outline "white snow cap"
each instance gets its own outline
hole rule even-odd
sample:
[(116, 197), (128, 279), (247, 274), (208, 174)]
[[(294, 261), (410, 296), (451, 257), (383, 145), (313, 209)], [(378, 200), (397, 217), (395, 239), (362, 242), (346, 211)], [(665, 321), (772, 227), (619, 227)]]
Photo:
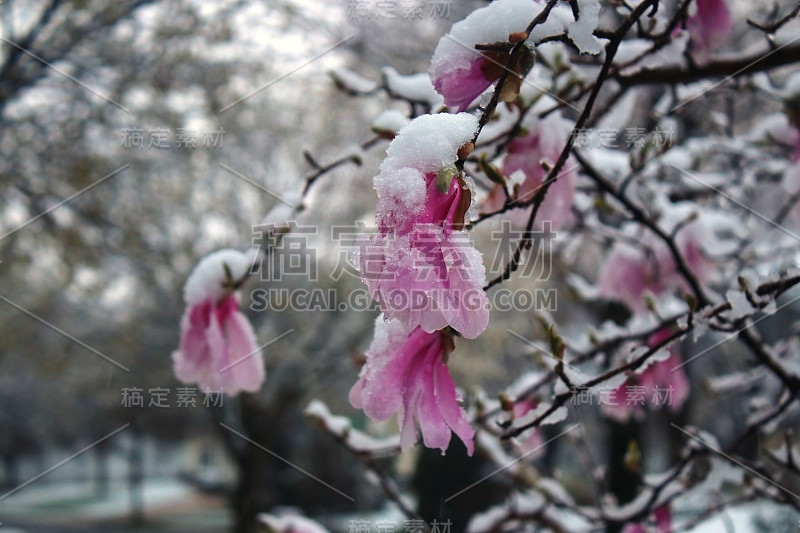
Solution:
[(456, 162), (458, 149), (471, 140), (477, 130), (478, 118), (470, 113), (442, 113), (431, 115), (421, 115), (400, 130), (397, 137), (392, 141), (387, 149), (387, 155), (380, 168), (381, 174), (405, 167), (412, 167), (424, 173), (436, 172)]
[(225, 264), (230, 271), (234, 280), (240, 279), (246, 275), (251, 265), (251, 258), (244, 253), (233, 249), (224, 249), (212, 253), (203, 258), (194, 269), (187, 280), (184, 289), (184, 300), (190, 307), (207, 299), (218, 300), (226, 293), (224, 286), (226, 282)]
[[(433, 55), (430, 70), (431, 79), (439, 79), (446, 73), (456, 69), (464, 69), (481, 54), (473, 48), (477, 43), (488, 44), (496, 42), (507, 42), (510, 33), (523, 31), (543, 9), (545, 3), (532, 0), (496, 0), (490, 4), (473, 12), (463, 20), (453, 25), (450, 32), (441, 39)], [(569, 37), (582, 53), (599, 54), (603, 49), (603, 42), (593, 35), (599, 20), (600, 3), (595, 0), (578, 0), (579, 16), (576, 22), (569, 6), (563, 5), (556, 6), (550, 13), (546, 21), (536, 26), (526, 42), (530, 45), (534, 45), (543, 39), (566, 32)]]
[(387, 88), (392, 93), (402, 98), (415, 102), (425, 102), (432, 110), (436, 110), (444, 105), (444, 98), (436, 92), (428, 75), (424, 73), (420, 73), (409, 75), (402, 75), (398, 71), (391, 67), (386, 67), (382, 69), (382, 74)]
[(583, 53), (598, 54), (603, 50), (604, 46), (603, 42), (592, 34), (597, 27), (599, 19), (600, 7), (600, 2), (596, 0), (578, 0), (579, 16), (577, 20), (566, 24), (566, 29), (569, 37), (578, 49)]
[(258, 514), (258, 520), (276, 533), (328, 533), (328, 530), (316, 522), (307, 518), (297, 515), (291, 515), (277, 516), (264, 513)]
[(378, 194), (379, 200), (378, 211), (385, 216), (391, 213), (418, 212), (424, 204), (426, 187), (424, 175), (433, 172), (438, 173), (441, 169), (456, 163), (458, 149), (472, 139), (478, 127), (478, 117), (468, 113), (449, 114), (443, 113), (432, 115), (421, 115), (400, 130), (387, 149), (387, 156), (381, 165), (379, 175), (373, 179), (374, 187)]
[(372, 124), (373, 131), (387, 131), (396, 133), (410, 122), (409, 118), (404, 114), (396, 110), (386, 110), (376, 117)]
[(368, 93), (376, 89), (378, 85), (375, 81), (365, 78), (343, 67), (332, 69), (330, 72), (331, 77), (347, 89), (355, 92)]
[(555, 6), (549, 14), (545, 22), (533, 28), (527, 43), (534, 44), (548, 37), (556, 36), (565, 32), (581, 53), (598, 54), (603, 50), (603, 42), (593, 35), (599, 20), (600, 3), (596, 0), (578, 0), (579, 15), (576, 21), (570, 6), (563, 4)]
[(450, 32), (441, 39), (432, 57), (430, 75), (432, 79), (437, 79), (453, 69), (462, 69), (481, 55), (473, 46), (477, 43), (507, 42), (510, 33), (524, 31), (527, 25), (541, 10), (543, 6), (531, 0), (497, 0), (486, 6), (474, 11), (464, 19), (453, 25)]
[(299, 189), (283, 194), (278, 201), (270, 210), (260, 223), (261, 226), (276, 225), (284, 225), (291, 220), (295, 216), (302, 201), (302, 191)]

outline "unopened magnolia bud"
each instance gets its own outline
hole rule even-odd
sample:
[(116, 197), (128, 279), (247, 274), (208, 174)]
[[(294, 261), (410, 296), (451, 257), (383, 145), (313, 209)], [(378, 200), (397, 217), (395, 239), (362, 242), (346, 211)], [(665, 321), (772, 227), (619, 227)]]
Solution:
[(388, 140), (392, 140), (397, 134), (393, 131), (384, 129), (373, 128), (372, 127), (372, 131), (377, 134), (380, 138)]
[(460, 173), (458, 169), (455, 165), (451, 165), (443, 168), (437, 173), (436, 184), (437, 188), (442, 194), (446, 194), (449, 190), (453, 179)]
[(509, 412), (513, 411), (514, 403), (512, 399), (505, 393), (500, 393), (498, 398), (500, 402), (501, 407), (504, 411)]
[(366, 362), (367, 358), (363, 352), (354, 349), (350, 351), (351, 358), (354, 364), (359, 367), (363, 366)]
[(641, 463), (641, 452), (638, 444), (635, 440), (630, 440), (624, 458), (624, 464), (627, 469), (632, 472), (637, 473), (640, 471)]
[(750, 286), (747, 280), (743, 276), (739, 275), (737, 279), (739, 286), (744, 292), (749, 293), (751, 292)]
[(459, 160), (465, 159), (471, 154), (474, 149), (474, 143), (468, 142), (459, 148), (458, 153), (457, 151), (457, 156)]
[(487, 160), (486, 153), (483, 153), (480, 158), (479, 163), (480, 168), (492, 182), (502, 185), (504, 185), (506, 179), (504, 175), (493, 165)]
[(600, 339), (597, 336), (594, 332), (590, 331), (588, 334), (588, 336), (590, 343), (594, 346), (599, 346), (601, 343)]
[(508, 41), (512, 43), (517, 43), (525, 41), (528, 38), (529, 34), (523, 31), (519, 31), (521, 32), (516, 32), (509, 34)]
[(684, 297), (691, 311), (693, 312), (696, 310), (697, 306), (697, 300), (695, 296), (689, 293), (686, 293)]
[(646, 309), (654, 314), (656, 311), (656, 303), (654, 298), (652, 294), (648, 292), (644, 296), (644, 300)]

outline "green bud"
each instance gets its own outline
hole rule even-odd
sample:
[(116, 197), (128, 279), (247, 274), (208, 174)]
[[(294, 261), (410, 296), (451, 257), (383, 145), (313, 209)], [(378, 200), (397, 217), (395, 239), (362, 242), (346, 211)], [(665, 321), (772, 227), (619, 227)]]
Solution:
[(440, 170), (437, 175), (436, 182), (437, 189), (443, 194), (447, 193), (451, 185), (452, 181), (459, 173), (458, 169), (455, 165), (451, 165)]

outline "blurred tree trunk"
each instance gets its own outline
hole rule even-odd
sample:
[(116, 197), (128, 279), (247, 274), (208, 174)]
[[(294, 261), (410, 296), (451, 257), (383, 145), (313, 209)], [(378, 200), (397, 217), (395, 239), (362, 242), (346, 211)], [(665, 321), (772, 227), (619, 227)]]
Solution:
[(107, 448), (102, 443), (96, 447), (94, 453), (94, 493), (96, 497), (103, 498), (107, 496), (109, 483), (108, 452)]
[[(256, 518), (258, 513), (266, 511), (279, 503), (280, 497), (277, 485), (280, 474), (273, 458), (265, 451), (249, 442), (241, 451), (238, 457), (239, 483), (233, 495), (232, 505), (236, 518), (234, 533), (257, 533)], [(279, 416), (270, 416), (259, 403), (256, 395), (242, 394), (240, 398), (240, 414), (243, 433), (263, 447), (270, 450), (280, 447), (281, 435), (277, 428), (283, 427), (279, 420)]]
[(15, 488), (19, 483), (18, 461), (15, 454), (11, 453), (7, 453), (2, 456), (4, 470), (3, 485), (8, 488)]
[(488, 478), (473, 490), (469, 490), (447, 501), (451, 497), (484, 477), (483, 469), (487, 463), (477, 455), (469, 457), (465, 447), (459, 439), (454, 436), (445, 455), (440, 450), (421, 447), (412, 483), (419, 502), (417, 511), (424, 521), (430, 525), (435, 518), (439, 523), (445, 523), (450, 519), (452, 531), (465, 531), (469, 518), (478, 512), (503, 501), (507, 488), (505, 482), (500, 488), (502, 477)]
[[(610, 432), (609, 436), (608, 481), (609, 489), (620, 505), (631, 501), (636, 497), (641, 480), (641, 474), (630, 468), (626, 463), (626, 456), (632, 442), (636, 444), (641, 452), (641, 443), (640, 438), (641, 424), (633, 420), (621, 423), (609, 419), (608, 424)], [(608, 533), (619, 533), (622, 529), (624, 524), (611, 524), (608, 529)]]
[(130, 502), (130, 521), (132, 525), (137, 526), (144, 523), (143, 479), (144, 481), (142, 440), (139, 425), (134, 422), (131, 426), (131, 439), (128, 456), (129, 473), (128, 478)]

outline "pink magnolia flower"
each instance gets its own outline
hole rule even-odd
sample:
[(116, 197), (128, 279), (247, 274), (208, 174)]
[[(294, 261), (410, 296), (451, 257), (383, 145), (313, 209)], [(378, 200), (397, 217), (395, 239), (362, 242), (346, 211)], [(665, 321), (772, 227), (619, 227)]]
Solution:
[(733, 19), (725, 0), (696, 0), (696, 13), (687, 20), (687, 28), (691, 37), (691, 46), (693, 58), (700, 65), (707, 64), (710, 58), (710, 54), (724, 43), (733, 29)]
[[(508, 146), (508, 152), (502, 168), (503, 174), (507, 177), (512, 177), (518, 172), (525, 176), (516, 191), (512, 191), (512, 198), (519, 202), (530, 204), (535, 194), (541, 187), (548, 173), (542, 165), (542, 161), (547, 161), (551, 164), (555, 163), (567, 141), (571, 125), (558, 114), (554, 113), (544, 119), (528, 125), (530, 129), (525, 136), (514, 139)], [(542, 226), (548, 220), (552, 229), (557, 229), (572, 219), (571, 209), (574, 199), (575, 175), (574, 164), (568, 161), (565, 168), (549, 188), (546, 196), (537, 213), (537, 225)], [(501, 209), (507, 200), (502, 186), (498, 184), (492, 189), (481, 210), (488, 213)], [(512, 209), (508, 215), (515, 224), (525, 227), (532, 207), (528, 206)]]
[(488, 44), (507, 41), (511, 33), (524, 31), (527, 25), (541, 8), (540, 4), (531, 0), (496, 0), (490, 4), (473, 12), (469, 16), (453, 25), (450, 32), (441, 39), (433, 55), (429, 75), (436, 91), (444, 97), (446, 105), (458, 107), (459, 112), (467, 109), (471, 103), (498, 79), (508, 57), (495, 53), (479, 52), (473, 48), (477, 44)]
[[(551, 6), (547, 20), (533, 28), (531, 35), (524, 34), (528, 24), (546, 7), (546, 2), (539, 0), (495, 0), (485, 6), (472, 12), (469, 16), (453, 25), (449, 33), (440, 39), (432, 58), (429, 74), (435, 90), (444, 97), (447, 106), (457, 106), (459, 111), (464, 110), (499, 78), (510, 57), (504, 48), (480, 52), (475, 45), (483, 44), (510, 43), (511, 34), (516, 34), (513, 40), (524, 39), (527, 47), (532, 48), (539, 42), (551, 36), (566, 33), (575, 46), (583, 53), (598, 54), (603, 50), (603, 42), (593, 35), (599, 19), (600, 7), (599, 2), (581, 2), (579, 19), (575, 20), (571, 7), (563, 5)], [(518, 74), (524, 75), (527, 68), (524, 61), (508, 67)]]
[(672, 527), (671, 513), (669, 505), (664, 505), (655, 510), (654, 517), (657, 528), (658, 533), (671, 533)]
[(663, 291), (663, 280), (659, 275), (660, 265), (637, 250), (633, 250), (626, 246), (616, 243), (601, 270), (599, 278), (599, 285), (601, 293), (626, 303), (632, 310), (644, 310), (643, 296), (647, 290), (655, 295)]
[(500, 76), (503, 69), (496, 64), (504, 65), (504, 60), (500, 58), (478, 56), (465, 65), (453, 67), (436, 77), (432, 77), (432, 82), (437, 93), (441, 94), (445, 99), (445, 105), (457, 108), (459, 112), (466, 110), (472, 102), (496, 81)]
[[(634, 311), (641, 311), (645, 309), (644, 293), (648, 292), (657, 295), (678, 289), (688, 290), (687, 282), (678, 270), (672, 254), (666, 244), (652, 234), (648, 234), (642, 241), (642, 245), (635, 248), (626, 242), (619, 241), (615, 243), (600, 272), (598, 282), (601, 294), (621, 301)], [(700, 243), (707, 230), (698, 221), (694, 221), (679, 231), (676, 237), (676, 245), (689, 269), (701, 281), (707, 277), (710, 271), (710, 263), (705, 257)]]
[(672, 523), (669, 505), (663, 505), (654, 511), (653, 518), (655, 529), (648, 529), (642, 524), (627, 524), (621, 533), (648, 533), (648, 531), (656, 533), (672, 533)]
[[(520, 434), (517, 440), (521, 442), (521, 449), (525, 457), (537, 458), (543, 455), (544, 451), (543, 443), (541, 433), (539, 427), (534, 427)], [(516, 419), (523, 417), (531, 411), (537, 408), (538, 404), (533, 400), (528, 398), (515, 402), (512, 411), (513, 418)]]
[(436, 189), (435, 176), (427, 175), (428, 193), (425, 210), (417, 219), (401, 222), (394, 232), (384, 233), (363, 248), (360, 256), (362, 277), (374, 298), (378, 300), (387, 319), (398, 318), (408, 329), (420, 324), (428, 333), (450, 325), (468, 338), (476, 338), (488, 325), (488, 301), (483, 289), (485, 274), (480, 253), (472, 247), (465, 233), (454, 229), (464, 216), (463, 199), (469, 200), (469, 191), (459, 180), (454, 179), (447, 194), (442, 194)]
[[(419, 117), (401, 130), (390, 146), (380, 174), (374, 180), (379, 199), (376, 217), (379, 233), (363, 243), (356, 258), (362, 277), (372, 296), (378, 301), (387, 320), (398, 319), (409, 331), (418, 325), (430, 333), (450, 325), (467, 338), (476, 338), (486, 327), (489, 319), (488, 300), (482, 288), (485, 282), (485, 272), (481, 255), (471, 244), (466, 233), (461, 229), (469, 216), (472, 193), (466, 178), (458, 174), (454, 167), (459, 147), (471, 140), (477, 126), (477, 119), (471, 115), (438, 114)], [(451, 169), (451, 180), (445, 190), (439, 176)]]
[[(687, 400), (690, 390), (690, 383), (682, 367), (677, 368), (682, 362), (682, 357), (674, 344), (668, 348), (669, 355), (665, 360), (653, 362), (639, 374), (632, 374), (628, 377), (627, 381), (612, 391), (608, 402), (603, 407), (604, 412), (613, 418), (623, 421), (627, 420), (630, 416), (639, 417), (643, 416), (643, 407), (660, 408), (665, 406), (672, 412), (677, 412)], [(648, 341), (648, 346), (654, 346), (668, 337), (672, 333), (668, 327), (652, 335)]]
[(236, 285), (242, 281), (248, 272), (250, 262), (245, 254), (234, 250), (222, 250), (205, 257), (193, 271), (186, 283), (184, 295), (187, 306), (181, 321), (181, 336), (179, 349), (173, 352), (172, 357), (175, 375), (183, 383), (198, 383), (203, 390), (222, 391), (234, 396), (242, 391), (253, 392), (260, 388), (265, 378), (262, 356), (252, 327), (248, 320), (239, 310), (238, 296), (234, 291)]
[(396, 413), (401, 432), (401, 448), (404, 452), (417, 442), (419, 425), (425, 447), (447, 449), (453, 432), (464, 442), (470, 456), (474, 449), (473, 439), (474, 431), (469, 424), (465, 412), (458, 404), (458, 395), (447, 365), (448, 356), (453, 350), (453, 339), (447, 331), (426, 332), (418, 326), (410, 334), (398, 321), (386, 322), (379, 316), (376, 322), (374, 338), (366, 354), (367, 360), (360, 373), (359, 379), (350, 391), (349, 398), (352, 405), (363, 410), (375, 422), (386, 420)]

